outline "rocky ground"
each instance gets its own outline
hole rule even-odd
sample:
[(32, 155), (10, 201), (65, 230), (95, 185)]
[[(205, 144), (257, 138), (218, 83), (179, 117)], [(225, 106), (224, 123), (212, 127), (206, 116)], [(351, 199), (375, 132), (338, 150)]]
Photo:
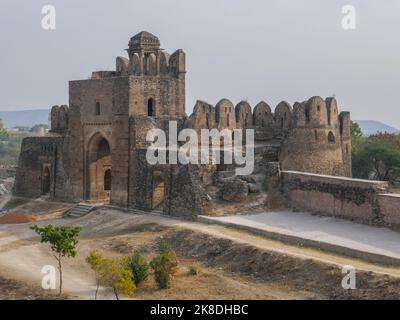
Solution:
[(69, 298), (65, 295), (61, 296), (61, 297), (56, 294), (51, 293), (47, 292), (36, 286), (27, 284), (16, 280), (0, 277), (0, 300), (44, 300), (53, 299), (51, 300), (60, 299), (65, 299)]
[[(169, 290), (157, 290), (152, 277), (139, 287), (134, 297), (136, 299), (391, 299), (400, 299), (400, 270), (371, 264), (361, 261), (316, 250), (289, 245), (225, 227), (178, 220), (152, 215), (139, 215), (106, 208), (101, 208), (79, 219), (57, 219), (34, 222), (41, 224), (66, 224), (82, 227), (77, 258), (65, 260), (64, 282), (65, 294), (62, 298), (73, 299), (93, 299), (95, 287), (94, 275), (85, 262), (85, 258), (91, 250), (97, 250), (110, 257), (131, 254), (136, 248), (149, 260), (156, 254), (156, 242), (161, 238), (169, 242), (178, 255), (179, 261), (179, 269)], [(56, 264), (47, 246), (39, 243), (37, 238), (29, 228), (32, 223), (13, 225), (0, 225), (0, 299), (51, 299), (58, 298), (56, 293), (42, 290), (40, 285), (42, 276), (41, 269), (46, 264)], [(344, 290), (341, 285), (342, 277), (341, 266), (350, 264), (357, 268), (357, 290)], [(100, 292), (99, 299), (113, 299), (112, 293), (105, 289)], [(190, 266), (195, 266), (200, 274), (193, 276), (188, 272)]]

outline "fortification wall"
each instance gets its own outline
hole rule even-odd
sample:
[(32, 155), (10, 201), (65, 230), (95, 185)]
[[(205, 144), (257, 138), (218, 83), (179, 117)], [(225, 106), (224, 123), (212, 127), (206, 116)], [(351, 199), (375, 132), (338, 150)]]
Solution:
[(281, 189), (289, 204), (293, 208), (346, 219), (354, 220), (363, 223), (370, 224), (394, 226), (400, 226), (400, 212), (398, 209), (400, 205), (400, 195), (388, 194), (388, 183), (381, 181), (373, 181), (341, 177), (337, 177), (290, 171), (281, 171)]
[(22, 141), (21, 149), (13, 192), (15, 195), (35, 198), (47, 193), (51, 193), (51, 196), (56, 197), (64, 193), (66, 175), (63, 169), (63, 145), (64, 139), (61, 137), (28, 137)]
[(349, 113), (338, 114), (337, 101), (333, 98), (328, 98), (324, 100), (320, 97), (312, 97), (308, 101), (300, 103), (296, 103), (293, 109), (292, 126), (282, 143), (282, 148), (280, 156), (280, 161), (282, 170), (293, 170), (320, 174), (351, 177), (351, 145), (349, 132), (350, 128), (350, 118)]
[(273, 113), (267, 103), (262, 101), (255, 106), (253, 112), (248, 102), (242, 101), (234, 107), (233, 103), (227, 99), (220, 100), (215, 107), (203, 101), (197, 101), (193, 112), (187, 120), (185, 126), (199, 132), (203, 129), (217, 128), (221, 130), (227, 128), (232, 130), (237, 129), (255, 129), (255, 140), (264, 143), (280, 144), (279, 160), (282, 170), (292, 170), (330, 175), (351, 177), (351, 157), (350, 114), (346, 112), (338, 113), (336, 98), (328, 98), (324, 100), (320, 97), (312, 97), (308, 101), (295, 103), (293, 108), (289, 103), (283, 101), (278, 104)]
[(400, 226), (400, 194), (379, 194), (377, 197), (380, 211), (380, 215), (381, 215), (384, 223), (386, 224)]

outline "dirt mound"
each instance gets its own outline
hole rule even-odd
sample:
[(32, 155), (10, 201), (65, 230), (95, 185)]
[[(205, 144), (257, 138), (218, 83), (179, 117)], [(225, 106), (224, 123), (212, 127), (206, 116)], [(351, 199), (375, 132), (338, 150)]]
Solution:
[(356, 277), (357, 290), (344, 290), (341, 285), (343, 277), (340, 266), (320, 262), (309, 259), (301, 259), (275, 252), (260, 249), (249, 245), (239, 244), (227, 239), (223, 239), (188, 230), (179, 230), (167, 233), (166, 240), (171, 243), (180, 256), (199, 260), (209, 267), (219, 267), (225, 270), (258, 279), (268, 283), (280, 283), (299, 290), (305, 290), (317, 293), (321, 299), (400, 299), (400, 279), (376, 273), (357, 270)]
[(41, 198), (35, 199), (16, 197), (13, 196), (4, 206), (4, 208), (10, 210), (27, 214), (31, 214), (33, 212), (38, 215), (44, 214), (70, 206), (72, 206), (71, 204), (62, 202), (50, 201)]
[(37, 216), (33, 215), (28, 215), (18, 212), (11, 212), (13, 213), (9, 213), (2, 216), (0, 216), (0, 224), (19, 224), (32, 222), (37, 220)]

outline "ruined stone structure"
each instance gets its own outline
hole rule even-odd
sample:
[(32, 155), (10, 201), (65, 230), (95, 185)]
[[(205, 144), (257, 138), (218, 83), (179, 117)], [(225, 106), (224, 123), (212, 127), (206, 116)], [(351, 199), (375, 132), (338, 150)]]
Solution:
[(400, 195), (396, 193), (389, 193), (389, 182), (347, 178), (292, 171), (280, 171), (280, 178), (281, 191), (287, 202), (290, 207), (299, 210), (313, 212), (323, 215), (332, 216), (350, 220), (366, 224), (399, 228), (400, 224), (400, 217), (398, 209), (400, 205)]
[(222, 99), (215, 107), (203, 101), (197, 101), (192, 115), (188, 118), (187, 127), (195, 129), (199, 131), (203, 128), (255, 129), (255, 139), (258, 144), (270, 149), (274, 146), (278, 146), (278, 151), (275, 158), (269, 159), (269, 161), (279, 161), (282, 170), (293, 170), (330, 175), (351, 177), (351, 154), (350, 115), (347, 111), (339, 114), (336, 98), (328, 98), (324, 100), (320, 97), (313, 97), (306, 101), (300, 103), (296, 102), (292, 108), (289, 103), (282, 101), (276, 107), (274, 113), (266, 102), (262, 101), (255, 106), (253, 112), (251, 106), (245, 101), (241, 101), (235, 107), (228, 99)]
[(350, 116), (345, 111), (339, 114), (336, 99), (314, 97), (305, 102), (297, 103), (292, 107), (286, 102), (280, 102), (273, 112), (266, 102), (259, 102), (253, 109), (245, 100), (234, 106), (228, 99), (223, 99), (214, 106), (198, 100), (190, 117), (185, 114), (185, 53), (180, 49), (170, 55), (160, 47), (159, 39), (150, 33), (143, 31), (131, 38), (127, 50), (128, 58), (116, 57), (116, 71), (95, 71), (88, 80), (69, 81), (69, 106), (54, 106), (51, 110), (51, 130), (47, 136), (27, 138), (23, 140), (14, 190), (15, 195), (34, 197), (49, 194), (51, 198), (68, 201), (109, 201), (113, 205), (131, 208), (151, 209), (158, 208), (166, 214), (191, 216), (202, 213), (202, 209), (207, 198), (204, 189), (206, 185), (212, 183), (215, 171), (227, 169), (211, 165), (149, 164), (145, 156), (149, 144), (145, 139), (149, 129), (158, 128), (168, 132), (169, 120), (175, 120), (178, 124), (178, 131), (184, 128), (192, 128), (199, 131), (204, 128), (254, 129), (256, 141), (256, 159), (261, 168), (264, 162), (278, 161), (282, 169), (304, 171), (332, 175), (351, 176)]

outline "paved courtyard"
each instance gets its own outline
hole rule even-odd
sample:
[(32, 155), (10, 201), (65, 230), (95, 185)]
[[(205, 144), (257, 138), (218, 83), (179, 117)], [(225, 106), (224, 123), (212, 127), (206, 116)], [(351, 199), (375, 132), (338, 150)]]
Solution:
[(302, 212), (280, 211), (282, 212), (267, 212), (251, 215), (241, 215), (218, 217), (200, 217), (205, 221), (211, 223), (215, 223), (234, 226), (238, 227), (283, 240), (290, 240), (295, 243), (309, 245), (335, 251), (346, 254), (356, 254), (361, 258), (365, 258), (375, 260), (379, 262), (381, 258), (388, 257), (389, 263), (396, 262), (396, 259), (400, 265), (400, 232), (396, 232), (386, 228), (370, 226), (332, 217), (324, 217)]

